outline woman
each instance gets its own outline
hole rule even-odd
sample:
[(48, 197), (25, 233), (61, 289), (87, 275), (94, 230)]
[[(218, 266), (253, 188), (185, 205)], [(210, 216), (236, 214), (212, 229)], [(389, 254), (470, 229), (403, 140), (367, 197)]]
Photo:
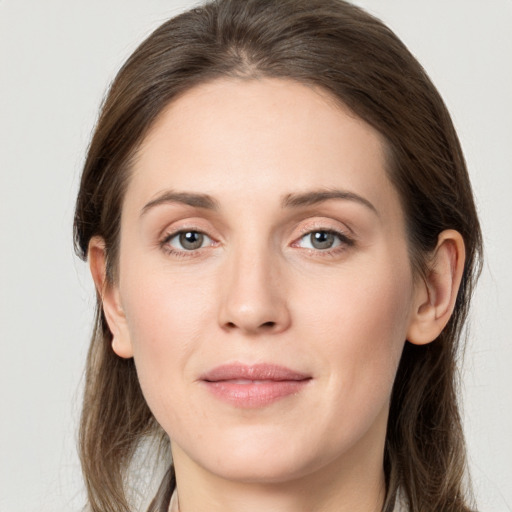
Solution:
[(470, 511), (464, 488), (464, 444), (456, 400), (455, 365), (458, 343), (479, 266), (481, 236), (464, 159), (447, 110), (422, 68), (388, 27), (356, 7), (338, 0), (219, 0), (163, 23), (133, 54), (116, 77), (104, 105), (86, 160), (75, 216), (76, 250), (89, 262), (98, 293), (97, 321), (90, 348), (81, 432), (82, 461), (92, 510), (130, 510), (124, 486), (133, 453), (145, 440), (160, 436), (170, 442), (162, 457), (174, 460), (149, 510), (397, 510)]

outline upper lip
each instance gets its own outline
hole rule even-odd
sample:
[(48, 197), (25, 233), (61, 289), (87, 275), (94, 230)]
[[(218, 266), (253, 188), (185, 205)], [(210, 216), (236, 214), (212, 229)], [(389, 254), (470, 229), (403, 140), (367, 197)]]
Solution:
[(209, 382), (243, 379), (248, 380), (295, 381), (310, 379), (312, 376), (278, 365), (264, 363), (249, 365), (238, 363), (220, 365), (214, 368), (201, 375), (200, 380), (211, 381)]

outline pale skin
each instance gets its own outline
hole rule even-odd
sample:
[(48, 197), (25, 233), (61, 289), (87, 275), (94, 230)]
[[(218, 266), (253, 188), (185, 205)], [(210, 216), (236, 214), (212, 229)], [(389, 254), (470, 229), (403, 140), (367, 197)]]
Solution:
[[(381, 509), (385, 494), (383, 454), (391, 388), (405, 341), (421, 345), (435, 340), (450, 318), (463, 271), (464, 245), (460, 234), (450, 229), (441, 233), (425, 279), (412, 274), (405, 232), (405, 221), (398, 196), (387, 175), (382, 138), (374, 129), (334, 102), (326, 93), (292, 81), (273, 79), (249, 80), (221, 79), (191, 89), (163, 111), (140, 148), (123, 202), (118, 277), (112, 286), (105, 282), (105, 257), (102, 239), (94, 237), (89, 246), (90, 266), (113, 337), (112, 348), (119, 357), (134, 358), (143, 392), (152, 412), (171, 439), (180, 512), (312, 512), (373, 512)], [(224, 402), (206, 390), (200, 376), (212, 368), (227, 363), (283, 365), (310, 377), (300, 391), (260, 407), (246, 408)]]

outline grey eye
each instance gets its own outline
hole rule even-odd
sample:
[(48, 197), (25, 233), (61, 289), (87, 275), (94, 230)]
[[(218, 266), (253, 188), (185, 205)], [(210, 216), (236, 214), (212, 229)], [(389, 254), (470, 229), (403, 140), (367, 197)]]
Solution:
[(169, 240), (169, 244), (175, 248), (178, 249), (190, 251), (198, 249), (204, 246), (206, 242), (211, 242), (210, 238), (202, 233), (195, 231), (185, 231), (175, 235)]
[(314, 232), (309, 235), (311, 244), (313, 248), (320, 249), (328, 249), (332, 247), (335, 242), (335, 237), (332, 233), (324, 231), (317, 231), (319, 232)]
[(331, 231), (325, 230), (319, 230), (317, 231), (313, 231), (304, 235), (300, 241), (300, 246), (304, 248), (320, 250), (327, 250), (338, 246), (342, 244), (342, 242), (346, 242), (346, 237)]

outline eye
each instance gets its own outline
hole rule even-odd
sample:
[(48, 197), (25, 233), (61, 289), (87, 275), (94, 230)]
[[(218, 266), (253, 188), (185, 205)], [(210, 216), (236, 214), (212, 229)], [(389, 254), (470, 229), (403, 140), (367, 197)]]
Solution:
[(181, 231), (167, 237), (164, 241), (164, 243), (179, 251), (193, 251), (210, 245), (213, 243), (211, 238), (198, 231), (188, 230), (186, 231)]
[(351, 245), (351, 241), (344, 235), (335, 231), (329, 230), (314, 230), (302, 236), (297, 243), (298, 246), (308, 249), (313, 249), (323, 251), (335, 248), (343, 244), (347, 245)]

